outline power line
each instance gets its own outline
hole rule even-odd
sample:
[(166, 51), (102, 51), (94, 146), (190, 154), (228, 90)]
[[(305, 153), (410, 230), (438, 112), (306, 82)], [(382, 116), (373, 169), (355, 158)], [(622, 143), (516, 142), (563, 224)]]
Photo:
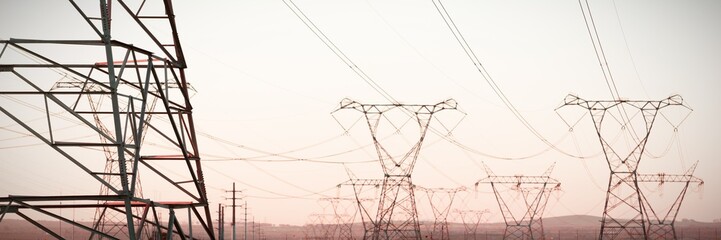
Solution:
[(625, 46), (630, 58), (632, 66), (634, 70), (636, 77), (640, 84), (642, 88), (642, 89), (646, 95), (646, 97), (649, 97), (648, 92), (641, 78), (637, 67), (629, 46), (628, 42), (621, 20), (615, 0), (611, 0), (612, 4), (613, 4), (618, 24), (621, 31), (622, 36), (624, 40)]
[(621, 100), (614, 80), (602, 45), (600, 39), (590, 7), (587, 0), (579, 0), (579, 5), (581, 9), (585, 24), (586, 28), (591, 39), (595, 54), (598, 62), (602, 70), (602, 72), (608, 88), (614, 100)]
[(295, 3), (291, 0), (283, 0), (283, 2), (304, 24), (307, 27), (340, 59), (357, 75), (373, 89), (391, 103), (397, 103), (399, 102), (395, 99), (376, 82), (361, 69), (344, 53), (315, 25)]
[(214, 156), (221, 160), (225, 159), (232, 160), (257, 161), (272, 161), (261, 158), (276, 157), (284, 158), (287, 160), (277, 160), (280, 161), (297, 161), (343, 163), (345, 162), (322, 161), (317, 159), (321, 159), (333, 157), (357, 151), (372, 145), (370, 144), (338, 152), (312, 157), (298, 157), (286, 155), (287, 153), (291, 153), (309, 149), (332, 141), (343, 135), (336, 136), (329, 139), (325, 140), (302, 147), (287, 151), (279, 152), (272, 152), (236, 143), (232, 141), (220, 138), (208, 133), (198, 131), (197, 134), (214, 141), (235, 147), (248, 150), (255, 152), (265, 154), (263, 155), (239, 158), (220, 156)]
[[(445, 16), (434, 2), (435, 7), (443, 17), (446, 23), (454, 34), (454, 35), (485, 80), (489, 83), (494, 91), (502, 100), (504, 104), (521, 122), (525, 127), (531, 131), (534, 135), (551, 148), (567, 156), (582, 159), (587, 157), (571, 154), (562, 150), (542, 136), (521, 114), (512, 104), (487, 72), (465, 40), (445, 9), (439, 1)], [(398, 101), (382, 88), (338, 48), (307, 16), (292, 0), (283, 0), (284, 4), (323, 42), (336, 56), (353, 70), (356, 74), (377, 92), (389, 101), (393, 103), (398, 103)], [(541, 152), (533, 154), (527, 157), (516, 158), (510, 157), (502, 157), (484, 153), (462, 144), (455, 139), (451, 139), (448, 135), (442, 134), (434, 128), (430, 126), (429, 130), (461, 148), (483, 156), (507, 160), (519, 160), (537, 156), (549, 150), (547, 149), (541, 151)]]
[[(517, 109), (503, 92), (485, 68), (465, 39), (455, 23), (440, 0), (432, 0), (433, 3), (436, 9), (453, 35), (456, 40), (462, 48), (464, 52), (471, 61), (486, 82), (491, 88), (497, 96), (501, 99), (504, 104), (523, 125), (536, 137), (551, 148), (567, 156), (577, 158), (583, 158), (582, 156), (578, 156), (564, 151), (549, 141), (535, 129)], [(468, 151), (469, 148), (460, 144), (456, 140), (451, 142)]]
[[(247, 195), (246, 196), (254, 198), (277, 199), (304, 199), (313, 200), (316, 198), (308, 198), (311, 196), (315, 196), (317, 195), (327, 197), (327, 195), (321, 194), (338, 187), (334, 186), (320, 191), (314, 191), (306, 189), (300, 189), (309, 193), (308, 194), (300, 195), (290, 195), (269, 190), (265, 188), (256, 186), (240, 180), (225, 173), (209, 166), (204, 165), (204, 167), (225, 177), (229, 179), (240, 183), (248, 187), (264, 192), (278, 196), (281, 196), (278, 198)], [(214, 188), (223, 190), (221, 189), (223, 188), (213, 187)]]

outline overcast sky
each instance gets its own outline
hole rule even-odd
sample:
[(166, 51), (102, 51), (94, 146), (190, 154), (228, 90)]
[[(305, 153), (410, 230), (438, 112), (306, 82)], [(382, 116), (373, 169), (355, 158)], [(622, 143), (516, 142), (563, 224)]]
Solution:
[[(415, 184), (428, 187), (469, 187), (454, 208), (491, 210), (496, 215), (491, 221), (501, 221), (490, 187), (481, 185), (474, 195), (474, 182), (486, 176), (480, 164), (484, 162), (499, 175), (538, 175), (555, 162), (553, 177), (562, 182), (563, 190), (550, 200), (544, 216), (583, 214), (601, 216), (609, 171), (591, 120), (587, 115), (571, 132), (559, 115), (575, 120), (584, 110), (573, 106), (554, 112), (569, 92), (590, 100), (612, 98), (598, 63), (577, 1), (483, 1), (445, 0), (444, 5), (468, 43), (504, 95), (542, 136), (564, 152), (588, 158), (574, 158), (548, 147), (513, 115), (469, 60), (431, 1), (383, 1), (369, 0), (323, 1), (298, 0), (294, 2), (350, 59), (392, 97), (402, 103), (434, 104), (453, 97), (464, 114), (443, 111), (432, 125), (438, 129), (455, 126), (452, 137), (472, 150), (461, 148), (429, 132), (412, 176)], [(382, 173), (374, 150), (366, 123), (356, 124), (346, 135), (339, 122), (361, 118), (360, 113), (344, 111), (331, 115), (344, 97), (364, 103), (387, 103), (386, 99), (359, 77), (301, 22), (282, 1), (178, 1), (174, 3), (179, 34), (188, 62), (187, 76), (197, 92), (192, 99), (200, 148), (211, 204), (223, 202), (233, 181), (246, 192), (249, 209), (255, 219), (276, 223), (305, 224), (310, 213), (323, 213), (316, 199), (337, 195), (337, 184), (348, 179), (347, 169), (364, 178), (382, 178)], [(699, 160), (695, 175), (706, 181), (703, 192), (690, 191), (678, 217), (708, 221), (721, 218), (721, 180), (719, 155), (721, 104), (721, 14), (721, 1), (608, 1), (590, 0), (590, 7), (621, 98), (659, 100), (678, 93), (694, 111), (675, 133), (665, 118), (657, 120), (648, 143), (648, 152), (655, 157), (644, 156), (638, 171), (646, 173), (680, 173)], [(68, 184), (57, 183), (49, 170), (30, 176), (36, 165), (61, 158), (44, 145), (19, 147), (27, 142), (6, 139), (15, 136), (11, 130), (23, 131), (6, 117), (1, 117), (0, 130), (0, 194), (59, 194), (99, 188), (67, 180)], [(4, 1), (0, 10), (0, 39), (17, 38), (63, 39), (92, 39), (92, 33), (69, 3), (61, 1), (10, 1)], [(266, 155), (250, 148), (302, 158), (323, 160), (331, 163), (303, 162), (272, 162), (285, 158), (270, 155), (254, 159), (263, 161), (227, 160)], [(653, 197), (675, 198), (675, 187), (650, 185), (645, 188)], [(170, 198), (162, 190), (146, 190), (146, 198)], [(433, 219), (427, 207), (419, 206), (422, 219)], [(682, 111), (670, 109), (668, 119), (684, 115)], [(404, 137), (413, 143), (415, 137), (412, 133)], [(391, 152), (404, 153), (402, 145)], [(121, 42), (126, 35), (115, 32)]]

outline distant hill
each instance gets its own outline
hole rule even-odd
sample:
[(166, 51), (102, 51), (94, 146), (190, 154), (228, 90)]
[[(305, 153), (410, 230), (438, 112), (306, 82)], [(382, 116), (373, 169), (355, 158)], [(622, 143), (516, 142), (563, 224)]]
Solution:
[(592, 216), (584, 215), (572, 215), (568, 216), (553, 217), (543, 218), (544, 227), (551, 227), (549, 228), (558, 227), (575, 227), (579, 228), (584, 227), (595, 227), (600, 226), (601, 221), (601, 217)]

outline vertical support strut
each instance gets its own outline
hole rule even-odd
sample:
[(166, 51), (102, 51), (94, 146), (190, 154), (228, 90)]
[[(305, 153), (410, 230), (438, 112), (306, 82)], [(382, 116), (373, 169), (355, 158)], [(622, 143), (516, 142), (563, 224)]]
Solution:
[(133, 215), (131, 203), (133, 197), (129, 191), (129, 184), (126, 166), (125, 153), (124, 145), (125, 145), (122, 128), (122, 123), (120, 119), (120, 114), (118, 98), (118, 81), (115, 74), (113, 53), (111, 44), (110, 15), (110, 11), (109, 6), (105, 0), (99, 0), (100, 4), (100, 9), (102, 20), (102, 41), (105, 46), (106, 60), (109, 64), (107, 69), (111, 93), (111, 97), (115, 136), (114, 144), (117, 144), (117, 154), (120, 173), (121, 189), (121, 194), (125, 196), (123, 198), (126, 215), (127, 233), (131, 240), (136, 238), (135, 232)]

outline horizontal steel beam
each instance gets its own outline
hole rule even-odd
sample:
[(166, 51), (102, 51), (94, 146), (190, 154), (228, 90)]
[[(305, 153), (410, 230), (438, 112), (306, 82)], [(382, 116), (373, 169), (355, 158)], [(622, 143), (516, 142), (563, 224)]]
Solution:
[(24, 202), (33, 201), (80, 201), (84, 200), (93, 201), (108, 201), (117, 200), (119, 201), (124, 199), (125, 195), (78, 195), (56, 196), (29, 196), (9, 195), (8, 197), (4, 197), (0, 198), (0, 202), (17, 201), (26, 201)]

